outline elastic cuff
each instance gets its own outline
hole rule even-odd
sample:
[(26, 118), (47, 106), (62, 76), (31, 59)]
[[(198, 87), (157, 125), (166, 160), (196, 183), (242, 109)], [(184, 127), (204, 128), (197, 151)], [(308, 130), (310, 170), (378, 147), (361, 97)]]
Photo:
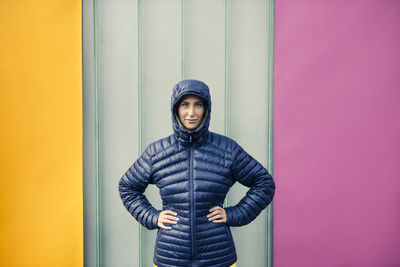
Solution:
[(227, 219), (226, 224), (230, 226), (234, 226), (233, 209), (233, 207), (227, 207), (229, 208), (225, 208), (226, 216)]
[(153, 229), (157, 229), (158, 227), (158, 219), (160, 214), (162, 210), (156, 210), (153, 214), (152, 221), (151, 230)]

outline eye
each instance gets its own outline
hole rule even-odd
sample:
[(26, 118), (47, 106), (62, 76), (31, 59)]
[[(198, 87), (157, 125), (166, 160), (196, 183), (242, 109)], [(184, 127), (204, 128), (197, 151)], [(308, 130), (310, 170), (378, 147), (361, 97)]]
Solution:
[(184, 107), (188, 107), (190, 105), (186, 102), (184, 102), (180, 104), (182, 105), (180, 106)]
[(197, 103), (196, 102), (195, 107), (203, 107), (203, 104), (201, 103)]

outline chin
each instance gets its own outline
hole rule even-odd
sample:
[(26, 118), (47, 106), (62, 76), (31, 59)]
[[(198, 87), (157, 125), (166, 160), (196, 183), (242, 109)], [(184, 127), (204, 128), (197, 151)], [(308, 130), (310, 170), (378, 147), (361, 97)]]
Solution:
[(197, 126), (189, 125), (191, 126), (185, 126), (186, 129), (190, 131), (193, 131), (198, 128), (198, 124)]

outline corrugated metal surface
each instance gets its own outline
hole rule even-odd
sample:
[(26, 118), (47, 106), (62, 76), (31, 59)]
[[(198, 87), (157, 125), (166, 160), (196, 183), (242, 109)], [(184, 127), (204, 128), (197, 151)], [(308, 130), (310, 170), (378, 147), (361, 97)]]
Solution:
[[(125, 210), (119, 198), (117, 187), (119, 178), (149, 143), (172, 132), (169, 103), (173, 85), (183, 78), (195, 78), (205, 82), (210, 86), (213, 102), (211, 130), (233, 137), (251, 154), (272, 171), (273, 131), (273, 35), (274, 1), (171, 0), (101, 1), (83, 1), (84, 36), (84, 151), (85, 217), (85, 266), (151, 266), (155, 233), (142, 228)], [(239, 257), (238, 266), (272, 266), (272, 210), (270, 209), (246, 227), (233, 229)], [(226, 201), (227, 205), (235, 204), (247, 189), (236, 184)], [(161, 206), (156, 187), (150, 186), (146, 192), (149, 199), (157, 208)]]

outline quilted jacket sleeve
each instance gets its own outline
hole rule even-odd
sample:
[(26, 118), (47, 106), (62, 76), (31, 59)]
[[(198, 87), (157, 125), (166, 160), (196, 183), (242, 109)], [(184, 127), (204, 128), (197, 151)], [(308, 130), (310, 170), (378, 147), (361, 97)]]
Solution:
[(159, 215), (161, 211), (154, 208), (143, 194), (146, 188), (151, 181), (152, 169), (150, 149), (148, 147), (141, 156), (132, 165), (125, 173), (120, 180), (119, 187), (120, 196), (126, 209), (128, 210), (137, 221), (150, 230), (158, 228), (157, 223)]
[(269, 173), (258, 161), (253, 158), (245, 151), (238, 144), (234, 143), (233, 152), (234, 159), (232, 171), (235, 179), (240, 183), (250, 188), (249, 189), (246, 194), (237, 205), (226, 208), (227, 220), (227, 224), (231, 226), (242, 226), (247, 224), (254, 220), (272, 201), (275, 191), (275, 184), (272, 177)]

